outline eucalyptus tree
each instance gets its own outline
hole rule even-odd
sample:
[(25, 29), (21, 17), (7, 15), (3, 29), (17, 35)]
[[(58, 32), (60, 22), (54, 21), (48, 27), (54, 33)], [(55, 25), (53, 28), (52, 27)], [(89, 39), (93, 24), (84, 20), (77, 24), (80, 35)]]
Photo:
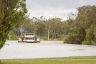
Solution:
[(78, 14), (76, 20), (77, 21), (77, 25), (81, 27), (85, 30), (86, 30), (86, 34), (85, 37), (86, 35), (85, 40), (83, 43), (86, 44), (90, 44), (95, 43), (96, 45), (95, 41), (96, 43), (96, 7), (94, 4), (93, 6), (87, 5), (88, 6), (83, 6), (78, 8)]
[(96, 44), (95, 41), (96, 43), (96, 6), (92, 6), (88, 5), (87, 6), (83, 6), (78, 8), (78, 13), (76, 19), (75, 18), (74, 22), (69, 23), (67, 22), (69, 25), (69, 29), (70, 29), (65, 39), (65, 40), (68, 44), (69, 43), (75, 44), (73, 43), (78, 44), (93, 44), (91, 43)]
[(0, 0), (0, 47), (1, 49), (4, 44), (8, 36), (9, 31), (15, 26), (19, 24), (20, 22), (24, 20), (25, 14), (27, 12), (26, 5), (25, 1), (27, 0)]

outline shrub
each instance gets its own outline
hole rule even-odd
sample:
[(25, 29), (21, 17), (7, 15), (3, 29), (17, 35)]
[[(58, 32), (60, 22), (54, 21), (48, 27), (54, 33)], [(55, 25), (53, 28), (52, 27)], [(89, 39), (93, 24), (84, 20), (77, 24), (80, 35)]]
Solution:
[(11, 31), (9, 34), (9, 40), (18, 40), (19, 36), (13, 32)]
[(91, 41), (83, 41), (82, 44), (85, 45), (91, 45), (92, 44)]
[(71, 28), (70, 32), (64, 37), (66, 37), (64, 41), (65, 42), (71, 44), (81, 44), (84, 39), (86, 34), (84, 29), (82, 28), (74, 27), (72, 28)]

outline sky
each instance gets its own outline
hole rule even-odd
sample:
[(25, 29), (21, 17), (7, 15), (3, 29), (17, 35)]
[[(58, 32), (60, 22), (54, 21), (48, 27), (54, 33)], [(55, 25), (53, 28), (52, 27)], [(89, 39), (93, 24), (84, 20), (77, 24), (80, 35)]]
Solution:
[(27, 8), (29, 17), (31, 18), (34, 17), (39, 17), (43, 16), (48, 19), (49, 18), (53, 17), (57, 17), (65, 20), (70, 16), (72, 15), (70, 14), (76, 14), (77, 12), (77, 8), (84, 5), (96, 5), (96, 0), (26, 0)]

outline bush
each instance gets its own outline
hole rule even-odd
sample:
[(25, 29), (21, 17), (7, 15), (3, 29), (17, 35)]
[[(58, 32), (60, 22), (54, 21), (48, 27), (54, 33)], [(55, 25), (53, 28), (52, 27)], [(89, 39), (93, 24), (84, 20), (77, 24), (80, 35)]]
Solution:
[(66, 36), (66, 37), (64, 41), (65, 43), (72, 44), (79, 44), (79, 39), (76, 37), (79, 35), (75, 34), (71, 34), (71, 33), (67, 35)]
[(65, 36), (63, 35), (57, 35), (59, 36), (55, 39), (60, 40), (64, 40), (65, 38)]
[(91, 41), (83, 41), (82, 44), (85, 45), (91, 45), (92, 44)]
[(40, 39), (47, 40), (48, 40), (48, 37), (46, 36), (40, 36)]
[(95, 36), (93, 32), (94, 29), (91, 27), (86, 30), (86, 34), (85, 41), (81, 43), (86, 45), (90, 45), (94, 44), (94, 40)]
[(18, 40), (19, 36), (13, 32), (10, 32), (9, 35), (9, 40)]
[(10, 36), (10, 40), (18, 40), (19, 36), (18, 36), (14, 34), (13, 34), (11, 35)]
[(70, 32), (64, 37), (66, 37), (64, 41), (65, 42), (69, 44), (81, 44), (85, 37), (85, 33), (86, 34), (84, 29), (82, 28), (75, 27), (71, 28)]
[(86, 40), (93, 40), (94, 39), (94, 35), (93, 30), (94, 29), (90, 28), (88, 30), (87, 28), (86, 34), (87, 32), (86, 36)]

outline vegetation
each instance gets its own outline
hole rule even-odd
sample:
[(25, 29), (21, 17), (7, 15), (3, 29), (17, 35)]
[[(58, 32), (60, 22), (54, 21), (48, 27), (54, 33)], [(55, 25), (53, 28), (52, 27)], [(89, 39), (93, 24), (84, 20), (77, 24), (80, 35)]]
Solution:
[(8, 39), (11, 40), (18, 40), (19, 36), (15, 33), (12, 31), (10, 31), (8, 35)]
[[(59, 18), (52, 18), (46, 19), (42, 16), (39, 18), (34, 17), (31, 19), (25, 16), (26, 11), (27, 13), (26, 7), (25, 0), (0, 0), (0, 37), (3, 37), (1, 38), (0, 39), (0, 47), (1, 49), (3, 45), (6, 40), (7, 38), (8, 40), (8, 35), (10, 31), (10, 29), (13, 33), (12, 32), (12, 37), (14, 37), (16, 39), (17, 36), (20, 35), (21, 31), (22, 28), (23, 30), (24, 31), (29, 32), (33, 32), (37, 34), (37, 35), (43, 39), (52, 40), (64, 40), (65, 43), (78, 44), (88, 44), (95, 45), (96, 43), (96, 6), (86, 5), (88, 6), (83, 6), (78, 8), (78, 15), (77, 13), (75, 20), (74, 17), (69, 17), (68, 20), (63, 20)], [(16, 35), (16, 38), (15, 36)]]
[(93, 39), (96, 39), (96, 17), (95, 19), (96, 15), (96, 6), (84, 6), (82, 7), (81, 7), (77, 10), (79, 10), (78, 15), (76, 19), (77, 24), (76, 22), (76, 24), (84, 29), (86, 32), (84, 40), (85, 41), (81, 43), (84, 44), (84, 43), (87, 44), (96, 44), (96, 41)]
[(96, 57), (66, 57), (64, 58), (56, 58), (42, 59), (23, 59), (19, 60), (21, 59), (15, 60), (16, 59), (12, 60), (2, 60), (2, 64), (96, 64)]
[[(92, 6), (88, 5), (87, 6), (83, 6), (78, 8), (78, 15), (77, 13), (75, 20), (73, 15), (73, 17), (69, 17), (67, 20), (63, 20), (59, 18), (52, 18), (46, 19), (42, 16), (39, 18), (33, 17), (35, 18), (29, 19), (27, 16), (26, 19), (19, 27), (25, 29), (23, 30), (29, 32), (33, 32), (35, 33), (43, 39), (52, 40), (64, 40), (65, 43), (74, 44), (85, 44), (92, 45), (96, 45), (96, 6)], [(17, 27), (16, 27), (17, 29), (19, 28)]]
[(11, 29), (19, 24), (20, 24), (21, 20), (22, 22), (25, 17), (25, 13), (27, 12), (25, 2), (25, 0), (0, 0), (0, 48), (2, 48), (2, 46), (3, 46), (5, 42), (8, 37), (9, 32)]

